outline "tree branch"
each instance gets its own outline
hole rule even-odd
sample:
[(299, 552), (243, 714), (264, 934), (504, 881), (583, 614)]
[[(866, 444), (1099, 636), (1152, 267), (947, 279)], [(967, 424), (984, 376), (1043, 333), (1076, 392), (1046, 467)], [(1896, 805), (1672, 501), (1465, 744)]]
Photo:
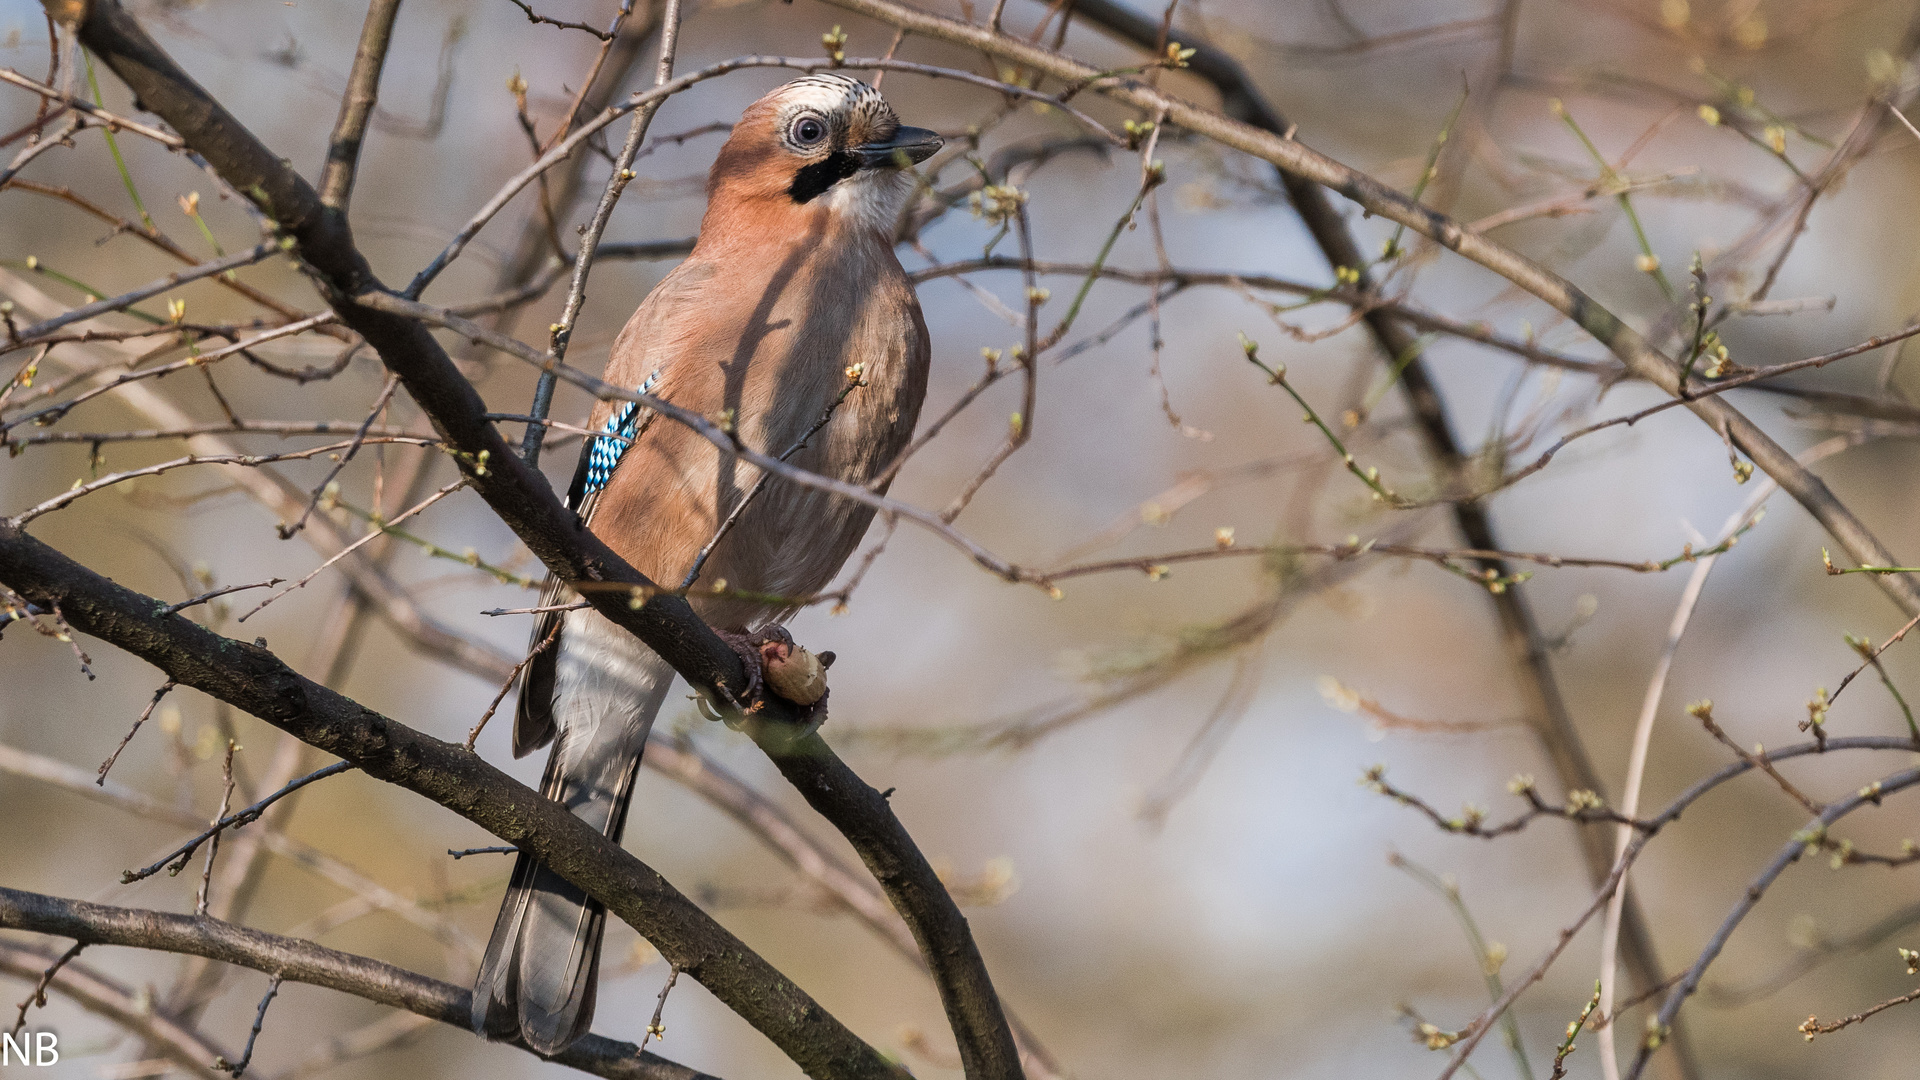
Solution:
[(897, 1070), (768, 963), (714, 921), (657, 873), (570, 813), (459, 747), (424, 735), (297, 674), (266, 649), (220, 636), (178, 615), (156, 615), (163, 604), (93, 573), (14, 527), (0, 525), (0, 582), (35, 602), (58, 605), (74, 628), (108, 641), (158, 666), (179, 682), (240, 708), (382, 780), (424, 795), (508, 842), (531, 852), (643, 934), (666, 958), (700, 981), (814, 1077), (897, 1078)]
[(1654, 1050), (1661, 1045), (1660, 1034), (1670, 1027), (1682, 1005), (1696, 990), (1707, 969), (1719, 955), (1732, 933), (1757, 904), (1774, 881), (1807, 851), (1810, 836), (1821, 835), (1836, 821), (1867, 804), (1879, 805), (1884, 797), (1920, 783), (1920, 767), (1893, 774), (1825, 808), (1802, 832), (1795, 835), (1746, 889), (1680, 982), (1669, 994), (1653, 1023), (1650, 1037), (1643, 1041), (1626, 1080), (1638, 1080)]
[(332, 133), (320, 187), (321, 203), (342, 218), (346, 217), (365, 132), (377, 103), (379, 82), (401, 0), (371, 0), (335, 127)]
[(175, 272), (124, 294), (90, 303), (22, 329), (10, 344), (9, 348), (35, 344), (34, 339), (67, 325), (107, 313), (121, 310), (150, 297), (196, 280), (221, 274), (233, 269), (259, 262), (275, 254), (280, 248), (274, 243), (263, 243), (251, 249)]
[[(90, 944), (119, 945), (202, 957), (268, 973), (286, 980), (329, 988), (468, 1030), (470, 991), (375, 960), (334, 950), (304, 940), (271, 934), (216, 919), (96, 904), (0, 887), (0, 927), (66, 937)], [(624, 1080), (717, 1080), (626, 1043), (589, 1034), (552, 1060), (595, 1075)], [(212, 1060), (191, 1061), (196, 1068), (211, 1066)]]
[[(225, 1056), (225, 1052), (201, 1034), (152, 1005), (151, 999), (79, 963), (70, 963), (62, 967), (48, 984), (47, 989), (67, 996), (88, 1011), (105, 1018), (135, 1034), (165, 1058), (195, 1074), (210, 1068), (215, 1059)], [(52, 957), (20, 946), (0, 942), (0, 972), (28, 980), (38, 980)]]

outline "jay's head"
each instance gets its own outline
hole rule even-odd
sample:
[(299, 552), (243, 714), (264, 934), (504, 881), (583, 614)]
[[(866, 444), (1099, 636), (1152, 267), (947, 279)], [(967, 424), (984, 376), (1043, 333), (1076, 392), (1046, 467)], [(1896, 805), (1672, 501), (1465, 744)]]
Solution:
[(880, 93), (865, 83), (836, 74), (816, 72), (775, 89), (747, 109), (716, 160), (709, 179), (709, 201), (729, 204), (733, 212), (772, 212), (788, 208), (824, 209), (844, 223), (889, 229), (906, 189), (901, 172), (929, 157), (941, 147), (942, 139), (932, 130), (903, 126)]

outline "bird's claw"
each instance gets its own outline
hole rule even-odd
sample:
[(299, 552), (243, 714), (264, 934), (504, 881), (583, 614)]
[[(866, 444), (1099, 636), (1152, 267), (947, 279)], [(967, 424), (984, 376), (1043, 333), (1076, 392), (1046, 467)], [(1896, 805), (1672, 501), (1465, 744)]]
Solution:
[(746, 676), (746, 687), (730, 704), (736, 712), (728, 724), (737, 728), (746, 716), (760, 709), (762, 702), (744, 706), (741, 701), (755, 701), (763, 689), (793, 704), (799, 712), (802, 734), (810, 734), (826, 720), (828, 690), (825, 683), (825, 671), (837, 657), (831, 651), (816, 656), (799, 647), (784, 627), (773, 625), (751, 633), (742, 630), (716, 631), (741, 659)]

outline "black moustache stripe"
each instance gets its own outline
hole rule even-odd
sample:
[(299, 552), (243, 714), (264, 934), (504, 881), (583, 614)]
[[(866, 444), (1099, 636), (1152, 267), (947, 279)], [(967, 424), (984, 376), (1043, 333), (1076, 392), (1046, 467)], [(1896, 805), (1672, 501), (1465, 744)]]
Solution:
[(835, 183), (852, 176), (859, 171), (861, 163), (857, 155), (846, 151), (834, 151), (820, 161), (804, 166), (797, 171), (787, 193), (798, 203), (805, 204), (829, 190)]

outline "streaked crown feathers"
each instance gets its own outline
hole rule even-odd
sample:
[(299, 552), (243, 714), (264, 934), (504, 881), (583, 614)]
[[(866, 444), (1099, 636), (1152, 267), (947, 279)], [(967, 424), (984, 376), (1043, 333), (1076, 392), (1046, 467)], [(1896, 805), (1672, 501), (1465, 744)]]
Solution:
[[(822, 72), (807, 75), (781, 86), (763, 98), (761, 103), (772, 103), (780, 142), (793, 153), (808, 155), (842, 149), (851, 144), (885, 138), (899, 127), (899, 119), (879, 91), (864, 82), (834, 73)], [(826, 138), (807, 145), (794, 136), (796, 123), (808, 114), (826, 121), (829, 130)]]

